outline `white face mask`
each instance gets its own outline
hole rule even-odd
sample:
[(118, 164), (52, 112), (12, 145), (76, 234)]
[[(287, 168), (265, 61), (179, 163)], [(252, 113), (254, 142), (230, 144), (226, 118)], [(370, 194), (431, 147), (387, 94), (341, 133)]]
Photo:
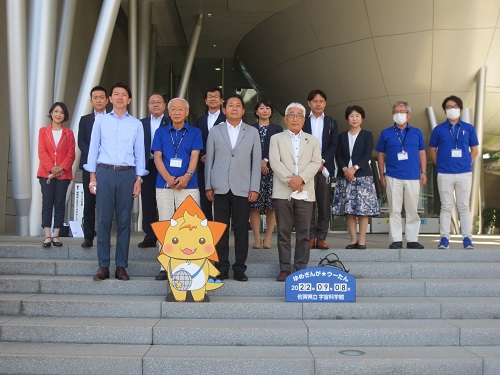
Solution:
[(401, 125), (407, 122), (407, 114), (405, 113), (396, 113), (393, 115), (393, 119), (396, 124)]
[(455, 120), (459, 118), (460, 116), (460, 112), (461, 112), (459, 108), (453, 108), (451, 109), (447, 109), (446, 112), (447, 118), (451, 120)]

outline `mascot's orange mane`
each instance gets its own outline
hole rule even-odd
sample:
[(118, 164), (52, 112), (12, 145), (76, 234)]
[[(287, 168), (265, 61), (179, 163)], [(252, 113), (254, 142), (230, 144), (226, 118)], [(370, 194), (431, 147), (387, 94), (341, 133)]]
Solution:
[[(197, 215), (201, 220), (205, 220), (206, 218), (201, 209), (190, 195), (188, 196), (173, 214), (172, 219), (177, 220), (182, 217), (183, 217), (185, 212), (192, 216)], [(166, 233), (171, 224), (170, 220), (158, 222), (152, 224), (153, 231), (163, 247)], [(210, 221), (208, 221), (208, 226), (210, 229), (213, 237), (214, 245), (219, 241), (226, 228), (226, 224)], [(215, 251), (207, 258), (214, 261), (218, 261), (217, 251)], [(184, 225), (187, 229), (192, 230), (196, 228), (189, 224)]]

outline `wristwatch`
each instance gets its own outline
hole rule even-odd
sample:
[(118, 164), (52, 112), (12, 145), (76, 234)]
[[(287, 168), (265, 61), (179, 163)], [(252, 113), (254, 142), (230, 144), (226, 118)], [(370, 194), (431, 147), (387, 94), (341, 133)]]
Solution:
[(138, 180), (142, 183), (143, 183), (143, 180), (141, 176), (139, 176), (135, 179)]
[(354, 165), (353, 168), (357, 171), (361, 168), (357, 165)]
[(422, 176), (423, 175), (426, 175), (427, 173), (427, 171), (421, 171)]
[(190, 177), (188, 178), (192, 178), (193, 177), (193, 173), (192, 173), (188, 171), (185, 173)]

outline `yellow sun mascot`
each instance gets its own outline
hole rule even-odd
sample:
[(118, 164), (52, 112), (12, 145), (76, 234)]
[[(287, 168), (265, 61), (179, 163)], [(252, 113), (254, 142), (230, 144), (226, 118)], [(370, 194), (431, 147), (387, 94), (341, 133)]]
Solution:
[(219, 288), (224, 284), (215, 277), (220, 273), (211, 261), (218, 261), (215, 245), (219, 240), (226, 228), (226, 224), (207, 221), (201, 209), (190, 195), (188, 196), (175, 212), (171, 220), (158, 222), (152, 224), (153, 229), (162, 247), (157, 258), (167, 273), (171, 293), (167, 295), (166, 300), (179, 302), (190, 301), (189, 292), (194, 302), (206, 302), (210, 301), (205, 291)]

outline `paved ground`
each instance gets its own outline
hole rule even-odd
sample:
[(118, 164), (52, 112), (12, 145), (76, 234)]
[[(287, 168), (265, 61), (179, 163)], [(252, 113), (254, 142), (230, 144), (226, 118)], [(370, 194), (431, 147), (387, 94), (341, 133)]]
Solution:
[[(478, 235), (473, 237), (473, 243), (477, 249), (496, 249), (500, 250), (500, 235)], [(7, 245), (13, 245), (21, 243), (34, 244), (43, 242), (43, 237), (21, 237), (10, 235), (0, 235), (0, 244)], [(377, 234), (367, 234), (367, 247), (372, 249), (376, 248), (383, 249), (387, 248), (390, 242), (388, 234), (375, 233)], [(350, 241), (348, 233), (328, 233), (327, 241), (332, 249), (344, 248)], [(436, 249), (439, 242), (439, 234), (421, 234), (418, 240), (428, 249)], [(79, 238), (60, 238), (64, 245), (76, 246), (80, 245), (83, 239)], [(462, 249), (462, 241), (461, 236), (452, 236), (450, 243), (450, 248)], [(142, 232), (137, 232), (132, 234), (130, 243), (131, 247), (135, 247), (143, 238)], [(273, 247), (276, 247), (276, 233), (272, 242)], [(252, 233), (249, 233), (250, 245), (253, 240)], [(112, 247), (115, 244), (115, 240), (112, 236)], [(229, 239), (232, 241), (232, 234)], [(94, 245), (97, 243), (94, 240)]]

